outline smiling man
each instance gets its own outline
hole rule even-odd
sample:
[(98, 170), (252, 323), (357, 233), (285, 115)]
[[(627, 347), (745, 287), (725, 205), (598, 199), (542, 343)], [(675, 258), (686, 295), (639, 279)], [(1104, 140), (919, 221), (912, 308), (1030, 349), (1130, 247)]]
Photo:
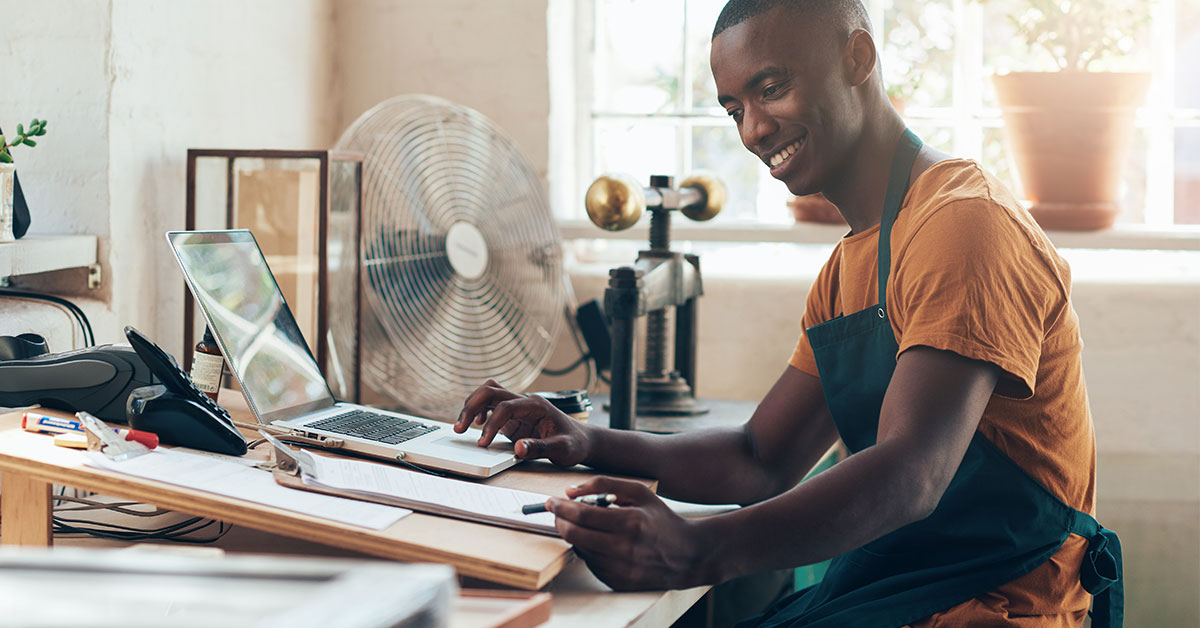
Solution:
[[(801, 336), (788, 367), (743, 427), (666, 436), (606, 430), (575, 423), (538, 396), (519, 396), (489, 381), (468, 398), (455, 429), (482, 423), (485, 445), (500, 431), (516, 441), (516, 455), (658, 478), (662, 495), (690, 501), (746, 504), (738, 512), (684, 522), (641, 484), (602, 477), (568, 494), (615, 493), (620, 507), (605, 509), (557, 498), (549, 500), (560, 531), (601, 579), (618, 589), (662, 589), (721, 582), (746, 574), (833, 560), (822, 583), (781, 600), (750, 623), (765, 626), (1080, 626), (1096, 592), (1094, 626), (1121, 624), (1120, 552), (1116, 536), (1093, 520), (1095, 442), (1082, 373), (1080, 333), (1070, 301), (1070, 270), (1019, 202), (975, 162), (940, 155), (911, 134), (886, 98), (869, 22), (858, 0), (732, 0), (717, 19), (710, 58), (720, 102), (734, 120), (746, 148), (795, 194), (824, 193), (852, 227), (821, 270), (808, 297)], [(800, 484), (800, 480), (839, 437), (852, 455), (826, 472)]]

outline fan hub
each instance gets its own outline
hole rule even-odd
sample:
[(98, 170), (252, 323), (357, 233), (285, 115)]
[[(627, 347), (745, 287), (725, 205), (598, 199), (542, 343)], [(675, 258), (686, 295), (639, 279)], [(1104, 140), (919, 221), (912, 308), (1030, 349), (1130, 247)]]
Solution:
[(469, 280), (477, 279), (483, 275), (488, 265), (488, 252), (486, 242), (481, 232), (475, 225), (465, 221), (460, 221), (453, 224), (448, 230), (445, 237), (446, 254), (452, 268), (459, 276)]

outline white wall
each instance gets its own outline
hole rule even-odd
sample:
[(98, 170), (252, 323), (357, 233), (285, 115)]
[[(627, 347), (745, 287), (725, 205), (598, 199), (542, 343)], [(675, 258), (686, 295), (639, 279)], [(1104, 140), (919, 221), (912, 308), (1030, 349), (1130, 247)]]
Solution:
[[(36, 116), (49, 120), (48, 132), (35, 149), (16, 154), (36, 233), (89, 233), (101, 236), (100, 255), (106, 285), (98, 292), (81, 295), (101, 341), (118, 341), (123, 324), (137, 325), (175, 353), (181, 349), (183, 283), (163, 241), (163, 231), (184, 226), (186, 149), (193, 147), (244, 148), (319, 148), (329, 146), (334, 138), (332, 101), (328, 96), (332, 82), (332, 8), (328, 0), (217, 0), (202, 2), (159, 2), (147, 0), (8, 2), (0, 3), (0, 122), (7, 127)], [(0, 334), (37, 328), (37, 321), (9, 315), (0, 325)], [(80, 292), (77, 280), (65, 287), (60, 279), (50, 286)]]
[(325, 0), (228, 0), (201, 2), (161, 2), (153, 0), (113, 0), (112, 29), (109, 170), (112, 245), (110, 251), (113, 298), (121, 322), (151, 328), (164, 346), (182, 348), (182, 279), (161, 234), (184, 226), (186, 155), (187, 148), (327, 148), (333, 140), (332, 107), (328, 98), (332, 65), (331, 8)]
[(339, 133), (373, 105), (398, 94), (417, 93), (431, 94), (477, 109), (495, 122), (512, 138), (545, 181), (549, 150), (548, 116), (550, 108), (546, 19), (547, 0), (439, 0), (435, 2), (383, 0), (340, 0), (334, 4), (337, 51), (334, 85)]

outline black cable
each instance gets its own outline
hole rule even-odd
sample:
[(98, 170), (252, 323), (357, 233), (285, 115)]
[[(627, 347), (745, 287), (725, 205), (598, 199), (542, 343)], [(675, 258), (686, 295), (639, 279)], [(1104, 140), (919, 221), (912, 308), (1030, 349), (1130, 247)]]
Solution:
[(570, 365), (561, 369), (544, 368), (541, 373), (552, 376), (560, 376), (568, 374), (575, 370), (586, 361), (591, 359), (591, 353), (583, 355)]
[[(226, 534), (233, 527), (223, 522), (196, 517), (168, 526), (146, 530), (102, 522), (66, 519), (53, 517), (54, 534), (84, 534), (101, 538), (126, 541), (159, 540), (188, 543), (209, 543), (214, 542)], [(218, 523), (218, 531), (211, 538), (188, 538), (187, 535), (193, 534), (211, 526)], [(110, 529), (102, 529), (95, 527), (85, 527), (73, 524), (84, 524)]]
[(45, 301), (59, 305), (68, 309), (73, 315), (82, 330), (85, 346), (90, 347), (95, 345), (95, 336), (90, 321), (82, 309), (67, 299), (52, 295), (32, 291), (9, 288), (0, 288), (0, 296), (5, 296)]

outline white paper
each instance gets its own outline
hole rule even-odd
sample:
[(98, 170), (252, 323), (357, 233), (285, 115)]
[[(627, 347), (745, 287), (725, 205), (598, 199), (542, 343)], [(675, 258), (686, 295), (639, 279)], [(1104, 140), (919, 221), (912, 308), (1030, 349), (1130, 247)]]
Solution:
[(413, 511), (407, 509), (292, 489), (277, 484), (270, 472), (217, 458), (158, 448), (146, 454), (117, 463), (97, 452), (88, 451), (88, 464), (97, 467), (280, 508), (377, 530), (386, 528)]
[(522, 514), (522, 505), (541, 503), (548, 499), (547, 495), (440, 477), (381, 464), (309, 454), (314, 463), (315, 475), (304, 475), (305, 484), (400, 499), (417, 510), (424, 510), (421, 505), (432, 506), (427, 510), (474, 520), (482, 520), (555, 534), (555, 518), (551, 513)]

